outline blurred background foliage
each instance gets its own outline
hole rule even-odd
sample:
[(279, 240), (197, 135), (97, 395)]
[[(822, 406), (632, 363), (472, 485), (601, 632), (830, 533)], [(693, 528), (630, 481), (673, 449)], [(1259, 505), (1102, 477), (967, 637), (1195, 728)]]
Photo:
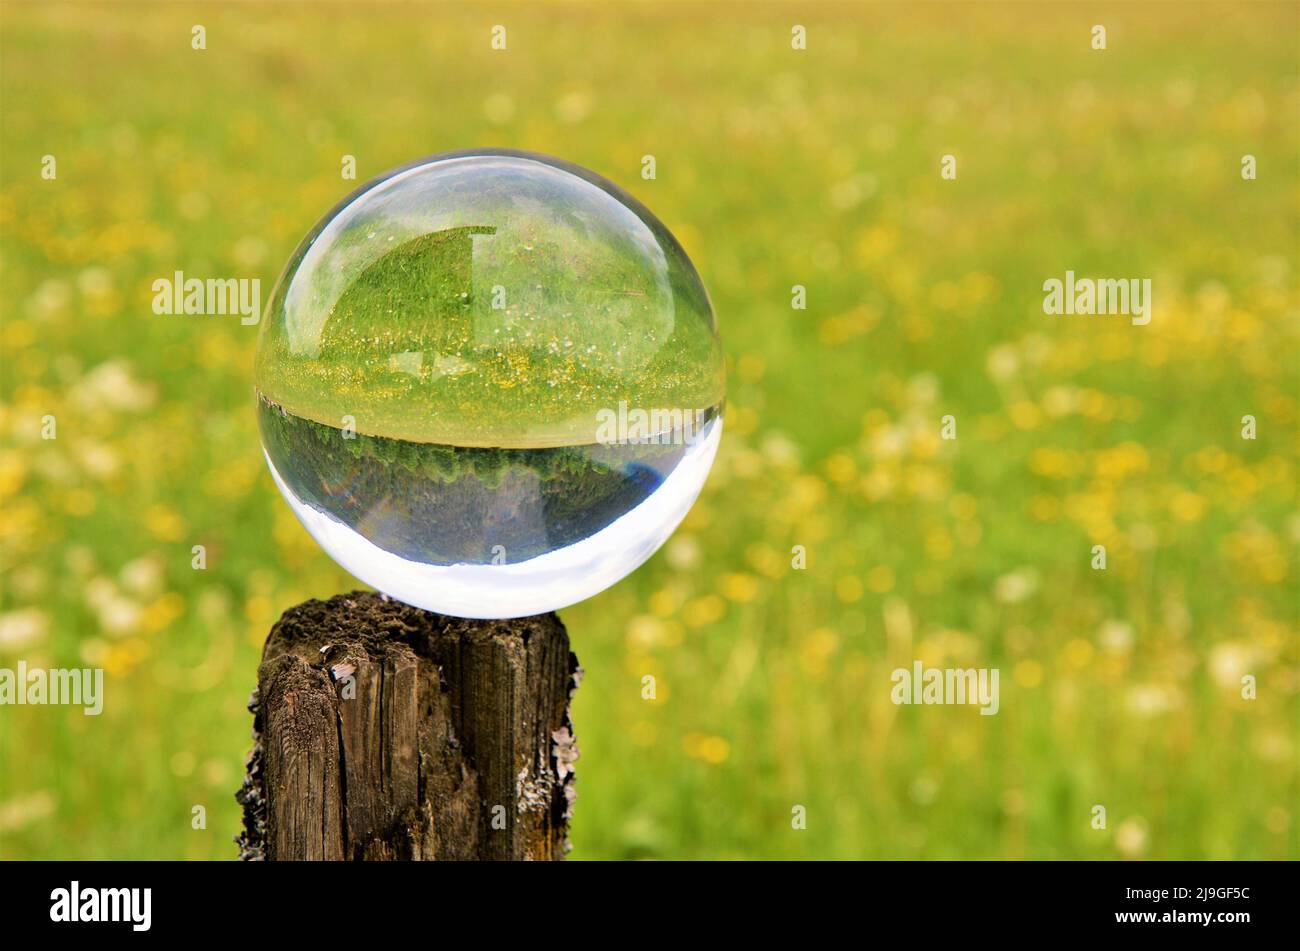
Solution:
[[(705, 494), (673, 541), (623, 584), (562, 613), (587, 674), (575, 704), (581, 754), (574, 857), (1297, 858), (1297, 444), (1298, 24), (1295, 4), (474, 4), (48, 4), (0, 8), (2, 300), (0, 666), (103, 666), (108, 678), (102, 716), (51, 706), (0, 709), (0, 858), (231, 858), (258, 651), (271, 624), (289, 605), (356, 587), (305, 534), (276, 493), (260, 455), (250, 380), (256, 330), (231, 317), (154, 317), (151, 281), (172, 275), (259, 277), (264, 298), (301, 235), (356, 183), (340, 180), (342, 156), (355, 155), (359, 182), (416, 156), (480, 144), (550, 152), (605, 174), (647, 203), (685, 243), (714, 297), (730, 367), (727, 434)], [(1153, 322), (1044, 317), (1041, 283), (1065, 274), (1154, 279)], [(890, 672), (913, 663), (1001, 668), (1001, 711), (892, 705)], [(791, 50), (791, 24), (807, 26), (808, 50)], [(958, 440), (939, 440), (941, 416), (956, 417)], [(957, 180), (940, 179), (941, 155), (957, 156)], [(1242, 181), (1241, 156), (1257, 156), (1258, 180)], [(1093, 24), (1107, 26), (1108, 50), (1090, 48)], [(506, 52), (488, 45), (496, 23), (508, 26)], [(790, 309), (793, 284), (807, 286), (807, 310)], [(207, 50), (191, 49), (191, 25), (206, 26)], [(1107, 570), (1089, 568), (1095, 544), (1107, 546)], [(1240, 438), (1244, 414), (1258, 418), (1258, 439)], [(57, 440), (39, 438), (44, 415), (57, 417)], [(1241, 698), (1245, 674), (1258, 678), (1258, 699)], [(196, 544), (207, 546), (207, 570), (190, 568)], [(45, 154), (57, 157), (57, 180), (40, 177)], [(657, 158), (656, 180), (640, 178), (644, 154)], [(1093, 805), (1107, 807), (1107, 829), (1091, 828)], [(192, 806), (207, 808), (206, 830), (191, 828)], [(807, 569), (791, 569), (794, 545), (806, 546)], [(642, 700), (644, 676), (657, 678), (657, 699)]]

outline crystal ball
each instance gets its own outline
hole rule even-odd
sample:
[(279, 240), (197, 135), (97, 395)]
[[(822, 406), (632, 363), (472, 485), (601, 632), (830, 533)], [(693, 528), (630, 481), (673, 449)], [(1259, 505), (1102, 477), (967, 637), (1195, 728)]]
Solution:
[(592, 596), (623, 578), (653, 554), (683, 519), (705, 482), (723, 430), (724, 364), (714, 313), (698, 273), (671, 232), (638, 200), (592, 171), (543, 155), (498, 149), (437, 155), (393, 170), (361, 187), (327, 214), (297, 247), (274, 289), (259, 331), (254, 376), (263, 451), (275, 483), (300, 522), (331, 557), (363, 582), (401, 601), (445, 614), (475, 618), (510, 618), (558, 609)]

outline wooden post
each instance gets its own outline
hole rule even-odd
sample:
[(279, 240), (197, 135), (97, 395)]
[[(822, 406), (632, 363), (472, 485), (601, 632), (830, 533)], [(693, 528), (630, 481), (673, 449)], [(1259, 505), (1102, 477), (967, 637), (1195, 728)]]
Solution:
[(273, 627), (264, 648), (257, 689), (250, 700), (255, 744), (238, 798), (244, 808), (244, 831), (238, 838), (241, 860), (561, 859), (568, 848), (567, 827), (575, 797), (573, 765), (577, 755), (568, 702), (582, 675), (562, 624), (554, 613), (507, 621), (478, 621), (440, 616), (367, 592), (355, 592), (322, 602), (313, 599), (287, 611)]

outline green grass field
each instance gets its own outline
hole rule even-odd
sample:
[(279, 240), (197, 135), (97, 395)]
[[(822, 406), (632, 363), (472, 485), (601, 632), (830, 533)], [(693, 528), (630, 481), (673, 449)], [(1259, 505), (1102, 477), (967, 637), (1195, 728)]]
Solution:
[[(261, 459), (251, 383), (256, 329), (233, 317), (155, 316), (151, 282), (171, 275), (260, 278), (264, 298), (302, 235), (358, 182), (421, 155), (481, 145), (552, 153), (607, 176), (648, 205), (682, 241), (713, 297), (728, 362), (727, 429), (709, 485), (682, 529), (648, 564), (611, 590), (562, 612), (587, 675), (574, 709), (580, 748), (573, 858), (1300, 858), (1300, 655), (1297, 500), (1300, 181), (1300, 16), (1294, 3), (663, 5), (23, 4), (0, 5), (0, 345), (0, 666), (104, 667), (106, 706), (97, 718), (70, 707), (0, 706), (0, 858), (232, 858), (258, 653), (271, 623), (290, 605), (357, 586), (307, 536), (278, 495)], [(1067, 274), (1153, 280), (1153, 320), (1045, 316), (1043, 282)], [(890, 672), (913, 664), (1000, 669), (1001, 710), (893, 704)], [(791, 25), (807, 26), (807, 50), (791, 49)], [(492, 25), (507, 26), (507, 50), (490, 48)], [(1096, 23), (1107, 26), (1107, 50), (1091, 49)], [(807, 309), (792, 309), (792, 286), (806, 287)], [(206, 27), (206, 50), (191, 48), (193, 25)], [(192, 568), (192, 546), (206, 546), (206, 570)]]

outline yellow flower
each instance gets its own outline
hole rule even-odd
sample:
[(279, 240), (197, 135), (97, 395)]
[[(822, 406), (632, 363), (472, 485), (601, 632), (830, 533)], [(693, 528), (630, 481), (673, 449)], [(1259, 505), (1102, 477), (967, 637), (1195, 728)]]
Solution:
[(667, 617), (676, 612), (681, 603), (681, 598), (675, 590), (670, 588), (663, 588), (651, 595), (649, 601), (649, 607), (652, 613), (661, 617)]
[(245, 606), (245, 614), (254, 627), (262, 631), (258, 638), (265, 637), (265, 630), (273, 619), (274, 610), (270, 596), (258, 594), (250, 596), (247, 600)]
[(687, 756), (715, 765), (725, 762), (729, 758), (730, 748), (729, 743), (721, 737), (696, 733), (689, 733), (683, 739), (683, 749)]
[(938, 453), (941, 443), (939, 436), (936, 432), (929, 430), (918, 430), (912, 434), (911, 447), (912, 453), (915, 458), (924, 460), (932, 458)]
[(873, 467), (871, 471), (862, 477), (859, 483), (863, 495), (870, 501), (879, 501), (889, 495), (893, 490), (895, 478), (888, 470), (878, 465)]
[(1170, 510), (1180, 521), (1191, 522), (1198, 521), (1203, 515), (1208, 504), (1203, 497), (1189, 491), (1181, 491), (1176, 493), (1170, 501)]
[(944, 280), (936, 283), (931, 289), (930, 300), (934, 307), (940, 310), (950, 310), (957, 306), (961, 298), (958, 286), (951, 281)]
[(938, 469), (931, 466), (913, 465), (908, 467), (905, 472), (905, 482), (914, 497), (929, 501), (937, 501), (947, 494), (948, 481), (945, 475)]
[(964, 546), (973, 547), (977, 545), (982, 537), (982, 524), (978, 521), (967, 521), (961, 523), (956, 527), (955, 532), (957, 538)]
[(1009, 407), (1008, 412), (1012, 422), (1019, 429), (1028, 430), (1036, 428), (1040, 424), (1043, 414), (1036, 404), (1026, 400), (1022, 400)]
[(955, 493), (949, 503), (949, 510), (954, 517), (963, 521), (968, 521), (977, 517), (978, 505), (974, 496), (968, 493)]
[(890, 419), (888, 413), (881, 409), (877, 408), (870, 410), (864, 414), (862, 422), (862, 431), (864, 435), (870, 436), (884, 429), (889, 425)]
[(878, 224), (862, 232), (858, 239), (856, 250), (859, 260), (864, 264), (876, 261), (889, 255), (897, 245), (899, 238), (897, 230), (888, 225)]
[(887, 565), (877, 565), (867, 573), (867, 586), (872, 592), (880, 594), (888, 592), (894, 587), (895, 579), (894, 573)]
[(149, 531), (157, 538), (164, 541), (178, 541), (184, 533), (186, 526), (182, 518), (171, 508), (163, 504), (155, 504), (145, 511), (145, 524)]
[(866, 305), (860, 305), (849, 311), (828, 317), (821, 322), (818, 327), (819, 340), (829, 346), (838, 346), (867, 333), (874, 328), (879, 319), (879, 312)]
[(839, 600), (845, 603), (854, 603), (861, 599), (863, 592), (863, 587), (861, 582), (857, 577), (850, 575), (839, 578), (836, 583), (836, 594)]
[(70, 489), (64, 497), (64, 509), (71, 515), (75, 517), (83, 517), (92, 513), (96, 507), (96, 499), (93, 493), (85, 489)]
[(1087, 666), (1094, 653), (1094, 648), (1089, 641), (1079, 638), (1074, 638), (1066, 644), (1064, 652), (1066, 661), (1073, 666), (1081, 668)]
[(695, 628), (703, 627), (716, 622), (722, 618), (726, 609), (724, 600), (719, 596), (711, 594), (690, 600), (683, 609), (683, 620), (688, 627)]
[(184, 598), (176, 592), (168, 592), (155, 600), (144, 609), (141, 619), (141, 625), (146, 632), (154, 632), (163, 630), (184, 613), (185, 603)]
[(1078, 394), (1077, 388), (1065, 385), (1056, 385), (1046, 391), (1043, 398), (1043, 403), (1046, 413), (1050, 416), (1059, 418), (1067, 415), (1075, 410), (1077, 404)]
[(761, 354), (742, 354), (737, 363), (737, 374), (744, 383), (756, 383), (761, 380), (765, 372), (765, 361)]
[(977, 304), (996, 294), (999, 289), (999, 282), (991, 275), (983, 271), (970, 272), (963, 276), (960, 282), (960, 286), (966, 302), (970, 304)]
[(754, 543), (747, 548), (745, 557), (750, 566), (767, 578), (776, 579), (784, 575), (789, 566), (789, 559), (783, 557), (772, 547), (763, 543)]
[(953, 549), (953, 539), (941, 528), (933, 528), (925, 534), (925, 549), (930, 558), (937, 560), (945, 560), (951, 556)]
[(734, 435), (747, 435), (753, 433), (757, 428), (759, 419), (757, 413), (749, 407), (733, 407), (729, 406), (727, 410), (726, 427)]
[(731, 572), (723, 575), (721, 586), (723, 596), (730, 600), (738, 602), (751, 602), (758, 593), (758, 582), (754, 576), (746, 573)]
[(1046, 478), (1067, 478), (1078, 475), (1083, 469), (1083, 458), (1078, 452), (1052, 447), (1043, 447), (1034, 450), (1030, 455), (1029, 467), (1032, 472)]
[(1013, 678), (1018, 685), (1027, 689), (1036, 687), (1043, 681), (1043, 666), (1033, 659), (1024, 659), (1017, 663), (1013, 672)]
[(788, 513), (790, 518), (798, 518), (812, 511), (820, 506), (826, 497), (826, 485), (821, 479), (812, 475), (803, 475), (793, 481), (788, 498)]
[(1130, 475), (1145, 472), (1148, 465), (1148, 457), (1145, 448), (1134, 442), (1126, 442), (1117, 446), (1098, 451), (1093, 458), (1094, 471), (1098, 478), (1116, 480), (1124, 478)]
[(848, 484), (857, 476), (857, 467), (851, 456), (844, 452), (837, 452), (826, 461), (826, 469), (828, 477), (834, 482), (841, 484)]
[(1028, 507), (1031, 516), (1037, 521), (1048, 522), (1056, 521), (1060, 515), (1061, 504), (1059, 499), (1054, 496), (1042, 494), (1035, 494), (1029, 501)]
[(839, 637), (833, 629), (824, 626), (808, 633), (801, 646), (800, 659), (801, 665), (808, 674), (817, 676), (825, 673), (828, 659), (839, 647)]
[(1096, 421), (1107, 422), (1113, 420), (1116, 412), (1116, 404), (1114, 399), (1107, 394), (1096, 390), (1086, 389), (1079, 392), (1079, 410), (1081, 414)]

